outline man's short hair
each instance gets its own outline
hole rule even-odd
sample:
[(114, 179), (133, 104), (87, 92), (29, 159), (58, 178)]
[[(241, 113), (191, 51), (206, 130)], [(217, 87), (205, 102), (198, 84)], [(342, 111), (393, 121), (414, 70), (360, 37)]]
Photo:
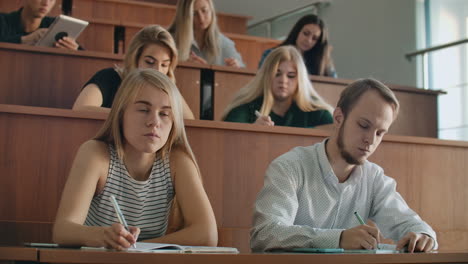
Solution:
[(399, 110), (399, 104), (398, 100), (392, 90), (385, 85), (379, 81), (371, 78), (367, 78), (365, 79), (360, 79), (348, 85), (342, 92), (338, 101), (337, 105), (341, 110), (345, 118), (349, 112), (353, 109), (359, 99), (366, 91), (373, 90), (379, 93), (384, 100), (388, 103), (392, 105), (394, 109), (394, 120), (398, 114)]

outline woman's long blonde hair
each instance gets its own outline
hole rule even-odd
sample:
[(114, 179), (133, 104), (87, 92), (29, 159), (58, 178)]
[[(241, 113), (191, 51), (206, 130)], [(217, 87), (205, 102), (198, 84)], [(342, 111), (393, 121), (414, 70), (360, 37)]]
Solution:
[(302, 111), (307, 112), (318, 110), (324, 110), (333, 111), (333, 107), (327, 103), (322, 98), (313, 87), (310, 80), (301, 55), (295, 47), (287, 45), (279, 47), (275, 49), (266, 57), (265, 61), (254, 78), (245, 86), (238, 91), (233, 100), (226, 108), (222, 116), (223, 121), (231, 110), (239, 106), (250, 102), (263, 95), (263, 102), (260, 111), (262, 115), (269, 115), (274, 103), (274, 98), (271, 90), (272, 84), (272, 80), (276, 73), (281, 62), (286, 61), (290, 61), (296, 66), (297, 74), (298, 86), (293, 98), (297, 105)]
[[(191, 50), (192, 43), (194, 42), (193, 22), (194, 4), (195, 0), (178, 0), (175, 18), (169, 28), (169, 32), (173, 33), (179, 54), (179, 61), (185, 61), (189, 59)], [(207, 56), (208, 63), (213, 64), (220, 53), (219, 40), (220, 33), (217, 22), (217, 18), (215, 8), (212, 0), (206, 0), (208, 1), (212, 16), (212, 20), (210, 25), (205, 31), (203, 43), (199, 43), (197, 44), (204, 48), (202, 50)]]
[(167, 76), (175, 83), (175, 77), (174, 72), (178, 62), (178, 54), (176, 46), (174, 40), (171, 35), (166, 29), (161, 26), (157, 25), (149, 25), (140, 30), (133, 38), (126, 52), (123, 62), (124, 67), (115, 69), (120, 75), (122, 79), (125, 79), (126, 75), (133, 70), (138, 68), (138, 62), (143, 51), (143, 50), (147, 45), (154, 44), (160, 45), (168, 48), (171, 52), (170, 57), (170, 62), (169, 69)]
[(196, 165), (197, 164), (193, 153), (187, 139), (184, 124), (183, 113), (181, 101), (181, 95), (175, 84), (165, 75), (157, 71), (150, 69), (135, 69), (127, 74), (116, 94), (110, 113), (103, 125), (95, 137), (96, 140), (102, 141), (114, 145), (120, 159), (124, 161), (124, 145), (126, 142), (123, 132), (124, 121), (123, 117), (126, 110), (134, 101), (140, 90), (146, 85), (152, 86), (155, 89), (160, 89), (168, 95), (171, 105), (173, 120), (173, 124), (170, 133), (166, 142), (162, 148), (156, 152), (156, 155), (164, 158), (169, 155), (172, 148), (177, 147), (184, 151), (189, 155)]

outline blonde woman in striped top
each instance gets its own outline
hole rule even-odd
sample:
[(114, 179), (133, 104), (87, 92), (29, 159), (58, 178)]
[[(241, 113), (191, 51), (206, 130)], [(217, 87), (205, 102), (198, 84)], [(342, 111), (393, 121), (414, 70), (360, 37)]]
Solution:
[[(122, 250), (141, 240), (151, 242), (217, 246), (217, 228), (212, 208), (203, 187), (199, 170), (185, 133), (181, 103), (181, 96), (173, 82), (166, 75), (150, 69), (140, 70), (136, 69), (127, 75), (118, 91), (108, 118), (94, 139), (84, 143), (79, 149), (63, 192), (53, 231), (53, 240), (62, 245), (73, 245), (110, 248)], [(168, 234), (168, 219), (176, 204), (185, 225), (178, 231)], [(110, 200), (111, 195), (115, 195), (129, 226), (129, 231), (119, 224)], [(177, 203), (173, 202), (177, 193)]]

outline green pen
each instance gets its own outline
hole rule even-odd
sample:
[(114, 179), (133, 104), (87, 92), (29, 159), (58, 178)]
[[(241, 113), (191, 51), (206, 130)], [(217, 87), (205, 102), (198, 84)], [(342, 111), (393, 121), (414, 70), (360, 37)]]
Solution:
[[(354, 214), (358, 220), (361, 225), (365, 225), (365, 223), (362, 218), (356, 210), (354, 213)], [(378, 244), (377, 249), (380, 249), (380, 247)]]
[(354, 214), (358, 220), (361, 225), (365, 225), (365, 223), (362, 218), (356, 210), (354, 213)]

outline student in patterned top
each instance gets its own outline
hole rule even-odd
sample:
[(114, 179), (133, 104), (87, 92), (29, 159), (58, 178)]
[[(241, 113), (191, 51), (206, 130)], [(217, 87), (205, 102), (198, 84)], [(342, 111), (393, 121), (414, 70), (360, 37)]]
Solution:
[[(271, 250), (278, 248), (322, 248), (373, 249), (386, 237), (397, 242), (397, 250), (407, 246), (409, 252), (420, 251), (426, 252), (437, 248), (436, 235), (432, 228), (410, 209), (396, 189), (395, 179), (385, 176), (382, 168), (366, 160), (376, 149), (398, 114), (399, 103), (392, 91), (380, 82), (372, 79), (362, 79), (351, 84), (342, 92), (333, 116), (335, 129), (330, 138), (312, 146), (296, 148), (274, 160), (270, 165), (266, 173), (263, 187), (257, 197), (254, 209), (254, 219), (251, 234), (251, 248), (255, 251)], [(377, 225), (365, 224), (361, 225), (352, 213), (357, 212), (366, 220), (371, 220)]]
[(238, 92), (233, 100), (224, 111), (222, 119), (229, 122), (252, 123), (269, 126), (273, 126), (314, 127), (333, 123), (331, 113), (332, 107), (325, 102), (313, 88), (306, 71), (302, 58), (297, 49), (291, 46), (283, 46), (274, 50), (267, 58), (264, 64), (260, 69), (255, 78)]
[[(127, 75), (118, 91), (111, 111), (103, 126), (94, 139), (84, 143), (79, 149), (63, 192), (53, 231), (53, 239), (57, 244), (97, 247), (104, 247), (122, 250), (129, 247), (138, 240), (153, 242), (213, 246), (217, 246), (217, 228), (212, 208), (203, 187), (199, 169), (187, 140), (182, 113), (181, 96), (175, 85), (165, 74), (149, 69), (140, 70), (136, 69)], [(176, 205), (180, 210), (179, 215), (184, 224), (181, 230), (168, 234), (167, 228), (171, 210)], [(129, 225), (129, 232), (119, 223), (110, 200), (111, 195), (115, 196)], [(177, 204), (173, 201), (177, 195)]]
[[(149, 25), (139, 31), (132, 40), (124, 58), (123, 67), (108, 68), (101, 70), (94, 75), (84, 86), (73, 106), (73, 110), (88, 111), (95, 111), (109, 113), (116, 94), (122, 81), (129, 72), (136, 68), (143, 69), (150, 68), (167, 75), (171, 80), (176, 82), (174, 72), (177, 65), (177, 59), (178, 55), (173, 38), (164, 28), (158, 25)], [(194, 119), (194, 115), (183, 98), (182, 99), (184, 119)]]

